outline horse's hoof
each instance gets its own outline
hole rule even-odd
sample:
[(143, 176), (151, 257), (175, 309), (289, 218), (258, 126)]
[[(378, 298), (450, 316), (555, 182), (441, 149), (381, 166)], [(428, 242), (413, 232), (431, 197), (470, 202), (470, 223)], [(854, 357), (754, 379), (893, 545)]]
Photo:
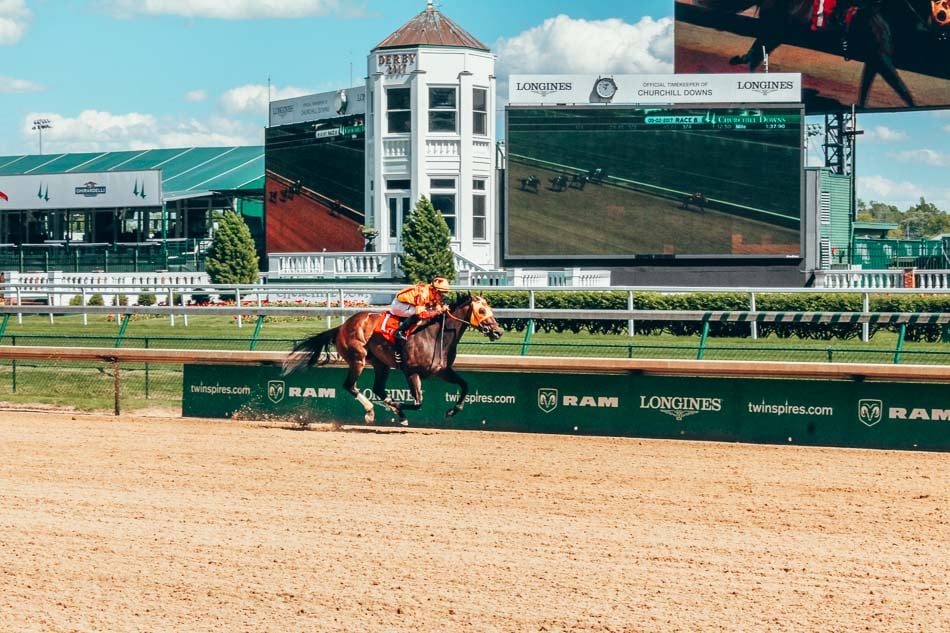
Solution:
[(375, 420), (375, 417), (373, 413), (367, 413), (364, 417), (364, 422), (367, 424), (374, 424)]
[(740, 56), (735, 56), (731, 58), (730, 57), (729, 64), (734, 66), (737, 65), (741, 65), (745, 63), (745, 60)]
[(397, 422), (400, 426), (407, 427), (409, 426), (409, 422), (408, 419), (402, 419)]
[(447, 419), (450, 418), (454, 417), (458, 412), (459, 414), (459, 409), (455, 408), (452, 408), (446, 412), (445, 416)]

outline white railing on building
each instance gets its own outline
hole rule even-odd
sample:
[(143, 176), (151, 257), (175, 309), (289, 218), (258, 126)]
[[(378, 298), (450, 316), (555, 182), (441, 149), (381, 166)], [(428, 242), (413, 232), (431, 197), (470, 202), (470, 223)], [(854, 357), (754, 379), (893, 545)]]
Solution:
[(383, 139), (383, 150), (382, 154), (384, 158), (405, 158), (409, 156), (411, 144), (409, 139)]
[(578, 268), (571, 268), (555, 270), (532, 270), (517, 268), (508, 270), (488, 271), (459, 271), (458, 282), (463, 285), (532, 288), (601, 288), (610, 287), (611, 277), (610, 271), (602, 270), (589, 270)]
[(458, 157), (460, 154), (460, 141), (456, 140), (436, 139), (427, 139), (425, 144), (427, 156), (438, 157)]
[(458, 273), (473, 271), (487, 271), (487, 269), (467, 258), (453, 251), (453, 258), (455, 269)]
[[(885, 270), (821, 270), (815, 271), (815, 286), (819, 288), (836, 289), (882, 289), (911, 287), (921, 289), (945, 289), (950, 288), (950, 270), (921, 270), (905, 271), (897, 269), (887, 269)], [(908, 273), (913, 280), (913, 287), (904, 282)]]
[(277, 253), (268, 255), (268, 279), (276, 280), (309, 279), (340, 279), (355, 278), (392, 279), (398, 272), (397, 254), (391, 253), (356, 252), (345, 253), (338, 252), (326, 253)]
[[(397, 253), (352, 252), (348, 253), (279, 253), (269, 255), (267, 279), (272, 282), (299, 280), (329, 280), (368, 279), (382, 282), (399, 279), (401, 275)], [(458, 284), (478, 286), (547, 287), (608, 287), (611, 283), (611, 271), (577, 268), (566, 268), (550, 270), (538, 270), (518, 268), (510, 270), (488, 270), (463, 256), (453, 252), (453, 259), (458, 276)]]
[(473, 152), (474, 156), (482, 158), (491, 158), (493, 148), (491, 143), (487, 141), (473, 141)]

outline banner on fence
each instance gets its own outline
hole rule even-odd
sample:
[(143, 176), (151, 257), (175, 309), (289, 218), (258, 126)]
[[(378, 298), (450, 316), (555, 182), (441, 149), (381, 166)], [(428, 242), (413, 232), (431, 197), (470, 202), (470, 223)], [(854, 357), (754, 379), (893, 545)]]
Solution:
[[(657, 438), (667, 438), (902, 449), (950, 450), (950, 390), (946, 384), (861, 382), (841, 380), (817, 380), (491, 372), (465, 372), (471, 387), (463, 411), (447, 421), (443, 414), (457, 403), (457, 388), (437, 380), (425, 382), (422, 410), (407, 413), (415, 427)], [(318, 368), (283, 377), (279, 368), (187, 365), (184, 372), (183, 415), (196, 417), (227, 418), (234, 416), (362, 424), (363, 408), (342, 387), (344, 368)], [(411, 394), (402, 377), (393, 375), (388, 394), (397, 401), (410, 402)], [(371, 399), (372, 370), (365, 371), (362, 380), (364, 394)], [(377, 420), (384, 423), (393, 417), (389, 412), (377, 406)]]

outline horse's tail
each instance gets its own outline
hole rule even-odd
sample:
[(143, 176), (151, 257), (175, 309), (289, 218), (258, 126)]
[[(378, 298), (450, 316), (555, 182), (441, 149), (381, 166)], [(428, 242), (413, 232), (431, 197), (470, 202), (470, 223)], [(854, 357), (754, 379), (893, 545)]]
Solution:
[(306, 338), (295, 345), (283, 365), (283, 374), (285, 375), (305, 368), (328, 363), (330, 359), (330, 349), (333, 345), (341, 326), (339, 326)]
[(757, 7), (761, 4), (761, 0), (702, 0), (699, 5), (716, 11), (732, 13), (738, 13), (753, 7)]

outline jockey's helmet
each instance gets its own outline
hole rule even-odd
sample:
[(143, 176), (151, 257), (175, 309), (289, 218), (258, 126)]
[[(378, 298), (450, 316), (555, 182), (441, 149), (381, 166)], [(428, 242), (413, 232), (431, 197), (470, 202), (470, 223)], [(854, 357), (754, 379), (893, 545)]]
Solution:
[(431, 286), (435, 289), (441, 292), (448, 292), (450, 289), (450, 285), (448, 280), (441, 277), (437, 277), (432, 280)]

